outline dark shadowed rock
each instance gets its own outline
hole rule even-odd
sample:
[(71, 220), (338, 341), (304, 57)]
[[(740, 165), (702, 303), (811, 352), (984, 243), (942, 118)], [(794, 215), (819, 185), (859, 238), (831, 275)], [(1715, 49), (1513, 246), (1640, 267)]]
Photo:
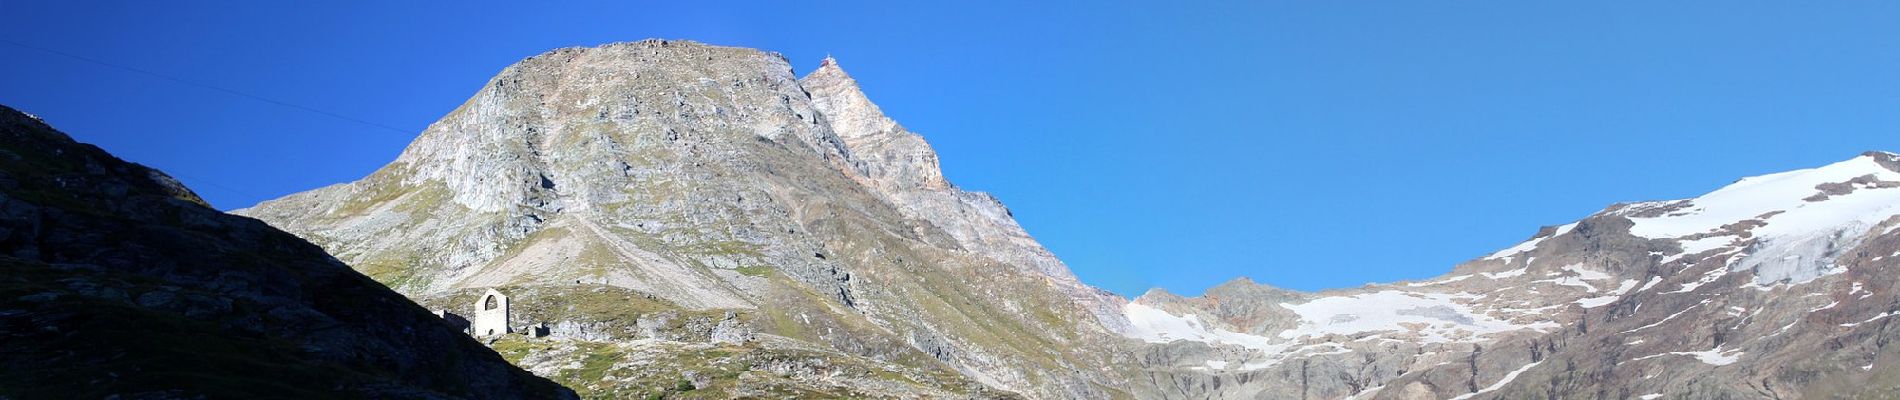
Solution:
[(325, 254), (320, 248), (254, 220), (212, 210), (195, 194), (164, 173), (115, 158), (94, 146), (78, 143), (32, 116), (0, 106), (0, 272), (0, 363), (0, 398), (102, 398), (114, 395), (142, 398), (572, 398), (574, 393), (515, 367), (422, 308)]

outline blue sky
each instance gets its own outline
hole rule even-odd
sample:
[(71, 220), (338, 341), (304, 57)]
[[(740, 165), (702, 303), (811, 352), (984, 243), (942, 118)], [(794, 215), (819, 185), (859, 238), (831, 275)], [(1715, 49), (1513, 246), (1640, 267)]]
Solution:
[(1310, 290), (1439, 275), (1456, 263), (1514, 244), (1542, 226), (1569, 222), (1614, 202), (1689, 197), (1749, 175), (1821, 165), (1873, 149), (1900, 150), (1900, 5), (1888, 2), (1402, 2), (1274, 2), (1198, 7), (1135, 3), (789, 4), (785, 2), (581, 3), (536, 7), (462, 1), (314, 2), (290, 6), (237, 2), (8, 1), (2, 39), (372, 122), (395, 131), (0, 42), (0, 102), (39, 115), (80, 139), (178, 176), (222, 209), (356, 179), (394, 158), (420, 128), (457, 106), (502, 67), (548, 49), (659, 37), (768, 49), (788, 55), (802, 74), (833, 54), (888, 113), (935, 145), (953, 182), (1003, 198), (1023, 224), (1088, 282), (1131, 296), (1154, 286), (1190, 294), (1240, 275), (1281, 287)]

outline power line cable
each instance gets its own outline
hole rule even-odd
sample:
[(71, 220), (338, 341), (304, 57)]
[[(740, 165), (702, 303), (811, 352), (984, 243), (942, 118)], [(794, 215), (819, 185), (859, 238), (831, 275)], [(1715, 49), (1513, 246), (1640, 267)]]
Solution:
[[(248, 201), (259, 202), (270, 200), (272, 198), (256, 195), (244, 190), (240, 190), (220, 184), (214, 181), (201, 179), (173, 171), (160, 171), (162, 173), (179, 178), (189, 179), (209, 186), (224, 191), (229, 194), (234, 194), (242, 196)], [(212, 204), (213, 208), (217, 208), (218, 204)], [(219, 210), (223, 212), (229, 210)], [(207, 203), (211, 200), (206, 199)], [(198, 190), (192, 190), (194, 193)]]
[(313, 113), (405, 135), (413, 135), (411, 131), (332, 112), (242, 92), (217, 86), (174, 77), (138, 68), (116, 64), (57, 50), (31, 45), (0, 37), (0, 42), (23, 48), (29, 49), (94, 64), (170, 81), (175, 83), (223, 93)]
[[(106, 67), (164, 80), (183, 85), (200, 88), (307, 112), (397, 133), (407, 136), (412, 135), (410, 131), (337, 113), (242, 92), (213, 85), (170, 76), (139, 68), (121, 65), (61, 51), (27, 44), (0, 37), (0, 42), (19, 47)], [(267, 199), (269, 198), (220, 184), (210, 180), (200, 179), (173, 171), (166, 171), (167, 174), (199, 182), (216, 189), (245, 197), (249, 200)]]

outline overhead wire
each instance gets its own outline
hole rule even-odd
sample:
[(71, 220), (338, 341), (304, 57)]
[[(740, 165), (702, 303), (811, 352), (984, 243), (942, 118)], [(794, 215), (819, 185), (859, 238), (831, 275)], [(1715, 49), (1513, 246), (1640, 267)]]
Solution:
[[(411, 135), (411, 131), (326, 110), (261, 96), (206, 83), (171, 76), (145, 69), (105, 61), (72, 53), (25, 43), (5, 38), (0, 38), (0, 43), (53, 55), (167, 81), (182, 85), (213, 91), (288, 108), (307, 112), (382, 130), (398, 133), (406, 136)], [(211, 187), (258, 201), (269, 199), (208, 180), (198, 179), (171, 171), (167, 173), (203, 183)]]
[(117, 64), (58, 50), (28, 44), (0, 37), (0, 42), (19, 47), (38, 51), (71, 59), (165, 80), (180, 84), (218, 92), (317, 114), (337, 119), (406, 135), (411, 135), (411, 131), (334, 112), (251, 94), (210, 84), (179, 78), (139, 68)]

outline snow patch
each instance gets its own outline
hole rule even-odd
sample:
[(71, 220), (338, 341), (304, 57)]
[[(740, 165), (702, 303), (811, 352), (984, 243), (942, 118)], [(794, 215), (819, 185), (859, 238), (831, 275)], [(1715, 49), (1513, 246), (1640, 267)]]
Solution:
[[(1700, 234), (1725, 232), (1722, 226), (1745, 221), (1755, 221), (1761, 225), (1746, 228), (1757, 241), (1752, 252), (1734, 272), (1749, 270), (1756, 271), (1755, 282), (1764, 285), (1779, 282), (1798, 284), (1845, 270), (1835, 266), (1836, 253), (1853, 247), (1875, 226), (1900, 212), (1900, 188), (1881, 188), (1859, 185), (1848, 194), (1831, 196), (1819, 201), (1809, 201), (1819, 190), (1816, 185), (1847, 182), (1865, 176), (1884, 181), (1900, 181), (1900, 173), (1885, 168), (1868, 155), (1820, 167), (1747, 178), (1702, 196), (1681, 202), (1657, 203), (1685, 207), (1657, 217), (1631, 217), (1630, 233), (1635, 236), (1658, 239), (1671, 239)], [(1718, 237), (1681, 241), (1686, 254), (1720, 248)], [(1665, 260), (1673, 262), (1679, 255)]]
[(1695, 357), (1700, 361), (1707, 364), (1717, 366), (1722, 366), (1731, 364), (1739, 360), (1740, 356), (1746, 353), (1739, 351), (1735, 351), (1731, 353), (1725, 353), (1719, 348), (1700, 352), (1682, 353)]
[(1580, 263), (1561, 267), (1562, 270), (1572, 272), (1577, 274), (1579, 279), (1586, 280), (1604, 280), (1614, 278), (1606, 273), (1586, 268)]
[(1537, 245), (1546, 239), (1562, 235), (1567, 233), (1571, 230), (1576, 227), (1577, 223), (1572, 223), (1560, 226), (1551, 235), (1528, 240), (1517, 244), (1509, 248), (1504, 249), (1483, 258), (1484, 260), (1499, 259), (1503, 259), (1507, 262), (1515, 255), (1535, 249)]
[(1690, 255), (1698, 254), (1709, 251), (1723, 248), (1731, 245), (1736, 238), (1732, 236), (1725, 235), (1721, 236), (1715, 236), (1678, 242), (1683, 250), (1681, 253), (1665, 257), (1659, 263), (1666, 264)]
[(1361, 398), (1361, 396), (1367, 396), (1372, 395), (1377, 393), (1385, 387), (1382, 385), (1369, 388), (1362, 391), (1349, 396), (1342, 400), (1357, 400)]
[(1662, 277), (1658, 276), (1652, 277), (1640, 287), (1637, 291), (1646, 291), (1658, 284), (1662, 281)]
[(1664, 294), (1684, 293), (1692, 292), (1701, 286), (1718, 280), (1729, 272), (1728, 267), (1721, 267), (1704, 274), (1698, 281), (1681, 284), (1683, 285), (1677, 290), (1669, 292), (1664, 292)]
[(1265, 337), (1234, 332), (1208, 327), (1195, 315), (1176, 316), (1159, 309), (1132, 302), (1123, 307), (1124, 314), (1130, 321), (1129, 330), (1123, 335), (1153, 343), (1165, 343), (1180, 340), (1196, 341), (1207, 343), (1223, 343), (1261, 350), (1277, 350), (1283, 347), (1274, 345), (1272, 340)]
[(1672, 352), (1656, 354), (1637, 358), (1630, 360), (1632, 362), (1670, 355), (1684, 355), (1693, 357), (1706, 364), (1717, 366), (1723, 366), (1731, 364), (1737, 361), (1745, 352), (1735, 350), (1723, 351), (1721, 345), (1711, 350), (1692, 352)]
[(1754, 282), (1764, 285), (1780, 282), (1795, 284), (1805, 283), (1824, 276), (1846, 272), (1845, 268), (1836, 265), (1836, 261), (1844, 252), (1857, 246), (1861, 242), (1860, 233), (1866, 231), (1866, 226), (1856, 222), (1851, 222), (1837, 229), (1822, 230), (1804, 234), (1764, 238), (1754, 246), (1751, 254), (1740, 261), (1741, 267), (1735, 271), (1752, 270), (1756, 273)]
[(1527, 268), (1519, 268), (1512, 270), (1496, 273), (1481, 273), (1481, 275), (1489, 279), (1495, 280), (1520, 276), (1527, 274)]
[(1450, 277), (1442, 280), (1425, 282), (1407, 283), (1406, 286), (1419, 287), (1436, 285), (1456, 282), (1464, 280), (1472, 277), (1472, 275), (1460, 275), (1458, 276)]
[(1668, 239), (1714, 231), (1724, 225), (1757, 217), (1775, 211), (1782, 212), (1765, 219), (1766, 225), (1753, 229), (1756, 237), (1773, 237), (1819, 231), (1858, 221), (1870, 227), (1900, 212), (1900, 190), (1888, 189), (1860, 188), (1846, 195), (1832, 196), (1825, 201), (1813, 202), (1805, 200), (1818, 192), (1816, 185), (1843, 182), (1868, 174), (1882, 180), (1900, 180), (1900, 173), (1887, 169), (1868, 156), (1859, 157), (1821, 167), (1745, 178), (1708, 194), (1689, 200), (1689, 209), (1649, 218), (1629, 218), (1636, 224), (1629, 229), (1632, 235), (1648, 238)]
[(1809, 313), (1810, 312), (1816, 312), (1832, 308), (1840, 304), (1837, 300), (1819, 308), (1810, 309)]
[(1583, 268), (1581, 264), (1573, 264), (1559, 268), (1563, 271), (1567, 271), (1572, 274), (1565, 274), (1561, 272), (1553, 272), (1549, 276), (1559, 276), (1558, 278), (1534, 281), (1530, 283), (1552, 283), (1557, 285), (1581, 287), (1588, 293), (1597, 293), (1599, 289), (1585, 281), (1612, 279), (1611, 275), (1599, 271)]
[(1574, 302), (1585, 308), (1594, 308), (1613, 303), (1635, 288), (1637, 284), (1637, 280), (1624, 280), (1620, 285), (1611, 295), (1591, 298), (1580, 299)]
[(1427, 343), (1446, 342), (1469, 335), (1482, 335), (1491, 333), (1524, 329), (1544, 329), (1548, 323), (1523, 325), (1515, 324), (1472, 311), (1469, 307), (1454, 301), (1459, 295), (1407, 292), (1389, 290), (1379, 292), (1321, 298), (1299, 304), (1282, 303), (1281, 306), (1293, 311), (1301, 317), (1299, 327), (1279, 333), (1279, 337), (1286, 339), (1333, 334), (1349, 335), (1366, 332), (1399, 331), (1418, 331)]
[(1477, 391), (1465, 394), (1453, 398), (1450, 400), (1465, 400), (1481, 394), (1498, 390), (1502, 388), (1507, 384), (1517, 378), (1521, 373), (1525, 372), (1541, 363), (1541, 361), (1528, 364), (1507, 374), (1498, 381), (1491, 385)]
[(1699, 306), (1711, 302), (1707, 299), (1704, 299), (1699, 303), (1686, 308), (1653, 323), (1644, 326), (1631, 329), (1623, 332), (1625, 334), (1632, 333), (1641, 330), (1657, 326), (1662, 324), (1684, 314), (1693, 309)]
[(1853, 327), (1887, 318), (1896, 315), (1892, 312), (1884, 312), (1880, 314), (1861, 322), (1840, 324), (1840, 326), (1847, 327)]
[(1621, 298), (1623, 296), (1603, 296), (1601, 297), (1586, 298), (1577, 300), (1574, 302), (1585, 308), (1594, 308), (1610, 304)]
[(1771, 337), (1780, 335), (1791, 329), (1798, 324), (1801, 320), (1796, 320), (1785, 325), (1780, 328), (1775, 332), (1766, 337)]

